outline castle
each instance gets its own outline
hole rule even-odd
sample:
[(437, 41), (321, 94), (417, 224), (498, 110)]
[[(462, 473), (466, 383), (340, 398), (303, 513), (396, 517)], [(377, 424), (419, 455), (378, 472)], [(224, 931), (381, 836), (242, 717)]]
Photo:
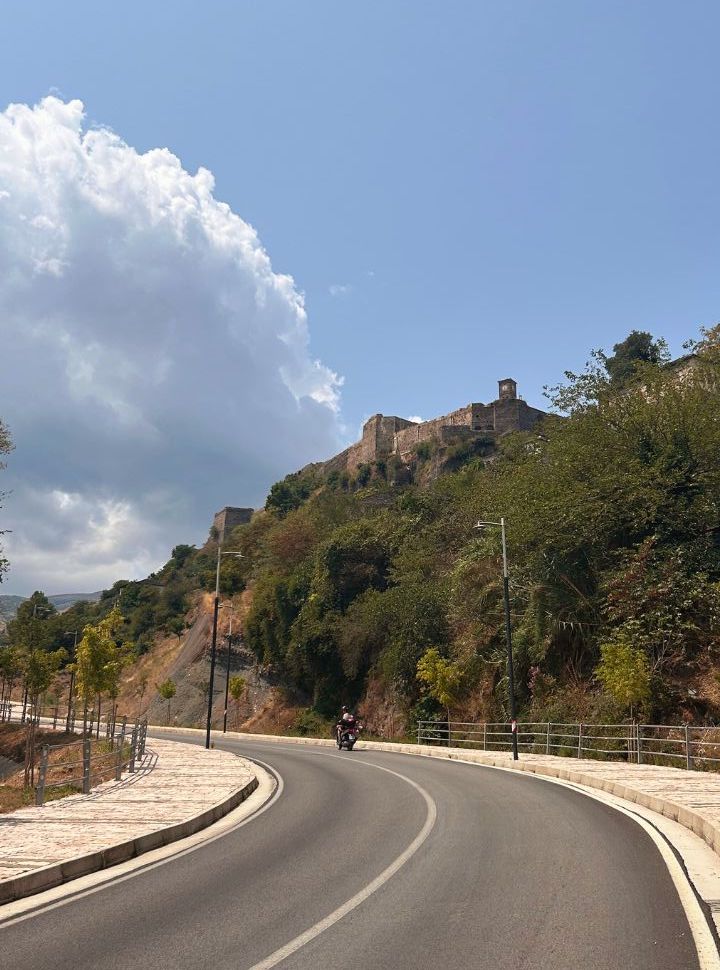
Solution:
[(359, 467), (394, 455), (405, 463), (416, 451), (419, 443), (435, 441), (442, 445), (451, 445), (468, 442), (482, 438), (497, 438), (514, 431), (529, 431), (545, 416), (545, 412), (530, 406), (517, 395), (517, 383), (511, 377), (499, 381), (498, 399), (488, 404), (473, 403), (443, 416), (419, 423), (398, 417), (375, 414), (363, 425), (362, 439), (320, 466), (325, 471), (353, 471)]

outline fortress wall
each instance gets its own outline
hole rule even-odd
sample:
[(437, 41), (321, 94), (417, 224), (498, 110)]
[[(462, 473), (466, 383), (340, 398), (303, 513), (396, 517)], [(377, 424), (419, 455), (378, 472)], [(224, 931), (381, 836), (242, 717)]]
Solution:
[(477, 431), (495, 431), (495, 413), (493, 404), (487, 405), (479, 403), (470, 404), (471, 414), (471, 419), (470, 423), (472, 428)]
[(216, 531), (220, 542), (224, 542), (231, 532), (236, 526), (250, 522), (254, 510), (252, 508), (240, 507), (225, 507), (215, 515), (213, 525)]
[(523, 399), (497, 401), (494, 405), (495, 411), (495, 426), (498, 434), (503, 434), (518, 430), (531, 430), (544, 416), (544, 412), (529, 406)]
[[(353, 471), (362, 464), (371, 464), (381, 457), (394, 454), (405, 457), (411, 454), (420, 442), (436, 440), (446, 443), (456, 443), (480, 434), (502, 435), (517, 430), (530, 430), (544, 415), (543, 411), (530, 407), (524, 400), (508, 395), (488, 404), (472, 403), (440, 417), (418, 424), (396, 416), (374, 415), (364, 423), (361, 440), (324, 464), (324, 471)], [(508, 381), (500, 383), (512, 384), (513, 395), (515, 390), (514, 382)]]

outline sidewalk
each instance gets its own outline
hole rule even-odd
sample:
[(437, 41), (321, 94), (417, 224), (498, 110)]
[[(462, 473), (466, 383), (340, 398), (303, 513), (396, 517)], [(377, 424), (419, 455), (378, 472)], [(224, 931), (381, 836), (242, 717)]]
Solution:
[(134, 775), (125, 774), (120, 782), (107, 782), (86, 795), (75, 795), (46, 803), (42, 808), (28, 807), (0, 816), (0, 904), (53, 887), (70, 879), (101, 869), (197, 832), (229, 812), (255, 790), (258, 783), (250, 763), (230, 753), (155, 738), (148, 741), (145, 756)]

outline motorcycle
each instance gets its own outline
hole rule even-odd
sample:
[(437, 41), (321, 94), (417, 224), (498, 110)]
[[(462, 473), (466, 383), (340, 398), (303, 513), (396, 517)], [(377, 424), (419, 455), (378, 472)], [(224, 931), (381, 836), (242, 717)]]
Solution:
[(349, 751), (352, 751), (357, 740), (361, 725), (357, 724), (355, 727), (342, 729), (338, 729), (337, 734), (337, 747), (342, 750), (344, 748)]

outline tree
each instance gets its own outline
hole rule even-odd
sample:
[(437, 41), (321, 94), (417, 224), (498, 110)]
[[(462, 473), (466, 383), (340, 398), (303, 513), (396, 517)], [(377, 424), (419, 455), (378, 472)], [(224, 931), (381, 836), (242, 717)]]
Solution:
[(239, 720), (239, 707), (240, 701), (245, 693), (247, 685), (244, 677), (237, 675), (235, 675), (230, 678), (229, 685), (229, 692), (235, 702), (236, 710), (236, 726)]
[(170, 635), (177, 636), (180, 641), (186, 628), (186, 626), (184, 618), (180, 616), (176, 616), (168, 618), (164, 625), (164, 630)]
[(462, 681), (462, 670), (458, 664), (441, 655), (439, 650), (433, 647), (427, 650), (419, 660), (417, 666), (417, 679), (423, 684), (425, 691), (445, 709), (447, 713), (448, 723), (450, 720), (450, 709), (458, 702)]
[(83, 701), (83, 733), (87, 732), (87, 717), (90, 702), (94, 697), (98, 697), (98, 720), (102, 694), (108, 691), (113, 691), (119, 679), (120, 672), (127, 659), (125, 650), (117, 645), (115, 637), (123, 623), (123, 618), (116, 606), (105, 618), (96, 624), (89, 624), (84, 627), (82, 640), (78, 644), (76, 654), (76, 691)]
[(196, 550), (194, 545), (182, 544), (178, 544), (173, 549), (171, 555), (175, 565), (180, 569)]
[[(0, 455), (9, 453), (13, 447), (9, 430), (5, 424), (0, 419)], [(2, 576), (8, 567), (8, 562), (2, 555), (2, 548), (0, 545), (0, 582), (2, 582)], [(5, 467), (5, 463), (0, 460), (0, 471)], [(0, 501), (6, 493), (0, 492)], [(4, 530), (0, 530), (0, 536), (4, 535)]]
[(632, 717), (633, 707), (648, 702), (650, 694), (651, 670), (647, 655), (619, 636), (601, 645), (601, 661), (595, 669), (595, 675), (607, 692), (624, 707), (629, 708)]
[(663, 339), (655, 340), (650, 332), (633, 330), (624, 341), (615, 344), (613, 348), (614, 355), (605, 359), (605, 366), (614, 387), (619, 388), (629, 383), (638, 373), (639, 365), (646, 364), (657, 365), (668, 360), (667, 345)]
[(149, 682), (149, 677), (146, 671), (140, 675), (136, 692), (139, 698), (139, 713), (142, 713), (142, 706), (143, 698)]
[(172, 679), (168, 678), (162, 683), (157, 686), (157, 691), (160, 697), (168, 702), (167, 713), (167, 722), (170, 723), (170, 706), (172, 698), (176, 695), (177, 688), (175, 683)]
[(25, 748), (24, 771), (24, 783), (26, 787), (34, 783), (35, 741), (35, 735), (37, 723), (36, 713), (40, 696), (50, 685), (62, 662), (67, 656), (66, 652), (62, 649), (52, 652), (37, 648), (27, 652), (23, 657), (21, 663), (21, 668), (25, 683), (31, 708), (32, 714), (27, 723)]

